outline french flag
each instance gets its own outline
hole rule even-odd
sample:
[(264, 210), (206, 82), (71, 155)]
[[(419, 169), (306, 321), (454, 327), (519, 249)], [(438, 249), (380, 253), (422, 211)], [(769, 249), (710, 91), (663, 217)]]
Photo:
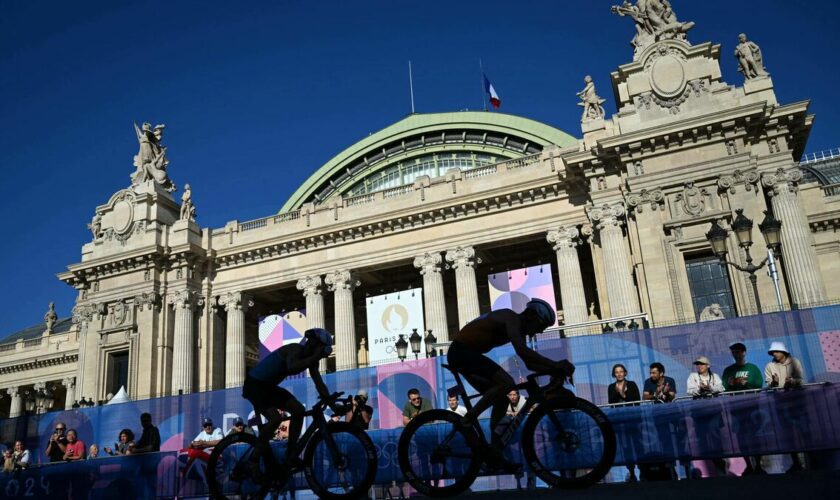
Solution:
[(501, 101), (495, 89), (487, 77), (483, 74), (484, 80), (485, 90), (493, 107), (497, 109), (501, 106)]

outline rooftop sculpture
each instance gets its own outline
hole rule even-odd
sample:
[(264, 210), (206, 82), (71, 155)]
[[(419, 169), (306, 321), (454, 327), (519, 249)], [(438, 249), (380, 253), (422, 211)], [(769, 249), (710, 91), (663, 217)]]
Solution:
[(156, 125), (153, 129), (150, 123), (145, 123), (139, 128), (135, 122), (134, 126), (140, 148), (138, 154), (134, 156), (134, 164), (136, 170), (131, 177), (133, 187), (148, 181), (153, 180), (169, 192), (175, 191), (176, 187), (168, 177), (166, 170), (169, 162), (166, 156), (166, 148), (161, 143), (162, 136), (165, 125)]
[(638, 0), (634, 5), (628, 0), (624, 0), (621, 6), (612, 6), (611, 11), (619, 16), (632, 18), (636, 28), (636, 34), (630, 43), (634, 48), (634, 59), (638, 56), (643, 50), (652, 44), (661, 40), (672, 39), (685, 40), (685, 33), (694, 27), (695, 23), (691, 22), (679, 22), (669, 0)]

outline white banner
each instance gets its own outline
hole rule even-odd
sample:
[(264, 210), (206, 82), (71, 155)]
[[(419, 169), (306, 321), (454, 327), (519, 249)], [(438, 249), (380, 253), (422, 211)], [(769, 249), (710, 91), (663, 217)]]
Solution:
[[(404, 334), (407, 342), (415, 327), (421, 336), (425, 335), (422, 288), (417, 288), (373, 297), (366, 298), (367, 324), (367, 344), (369, 351), (369, 362), (373, 364), (384, 361), (397, 359), (395, 344), (400, 334)], [(425, 356), (425, 344), (421, 348), (421, 356)], [(408, 353), (409, 357), (414, 357), (409, 344)]]

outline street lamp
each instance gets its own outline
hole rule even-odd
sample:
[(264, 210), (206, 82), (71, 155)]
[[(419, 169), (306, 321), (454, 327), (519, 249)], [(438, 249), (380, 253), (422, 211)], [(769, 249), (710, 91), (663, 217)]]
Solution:
[(36, 403), (34, 395), (32, 391), (26, 391), (24, 397), (24, 401), (25, 411), (29, 413), (33, 412), (36, 407)]
[(412, 329), (413, 332), (409, 338), (409, 343), (410, 341), (412, 351), (415, 355), (415, 359), (418, 359), (421, 348), (422, 338), (420, 334), (418, 333), (416, 328)]
[(430, 329), (426, 331), (426, 335), (424, 339), (426, 351), (426, 357), (436, 357), (436, 351), (433, 345), (437, 343), (437, 338), (432, 334), (432, 330)]
[[(740, 246), (745, 251), (746, 265), (740, 265), (726, 259), (727, 253), (726, 242), (728, 235), (728, 231), (720, 226), (717, 222), (713, 222), (712, 226), (706, 236), (715, 255), (724, 263), (729, 265), (742, 272), (749, 274), (749, 280), (752, 286), (758, 313), (762, 313), (760, 298), (758, 293), (756, 272), (766, 265), (769, 257), (765, 257), (758, 265), (753, 264), (753, 260), (750, 253), (750, 248), (753, 244), (752, 237), (753, 221), (745, 216), (742, 209), (736, 209), (736, 216), (731, 225)], [(765, 211), (765, 218), (758, 227), (764, 237), (767, 248), (775, 254), (780, 251), (781, 244), (780, 239), (781, 222), (774, 218), (769, 212)]]
[(407, 356), (407, 351), (408, 343), (404, 338), (404, 334), (399, 334), (399, 338), (395, 345), (397, 350), (397, 354), (401, 362), (405, 360)]

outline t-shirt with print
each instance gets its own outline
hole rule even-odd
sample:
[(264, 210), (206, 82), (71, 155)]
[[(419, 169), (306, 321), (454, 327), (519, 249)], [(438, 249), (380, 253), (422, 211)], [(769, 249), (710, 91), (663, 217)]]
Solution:
[[(747, 363), (743, 365), (733, 364), (725, 369), (722, 376), (722, 381), (726, 390), (731, 391), (757, 389), (761, 389), (763, 385), (763, 376), (759, 368), (755, 365), (751, 363)], [(729, 383), (731, 378), (733, 383), (735, 378), (746, 378), (746, 385), (738, 385)]]

